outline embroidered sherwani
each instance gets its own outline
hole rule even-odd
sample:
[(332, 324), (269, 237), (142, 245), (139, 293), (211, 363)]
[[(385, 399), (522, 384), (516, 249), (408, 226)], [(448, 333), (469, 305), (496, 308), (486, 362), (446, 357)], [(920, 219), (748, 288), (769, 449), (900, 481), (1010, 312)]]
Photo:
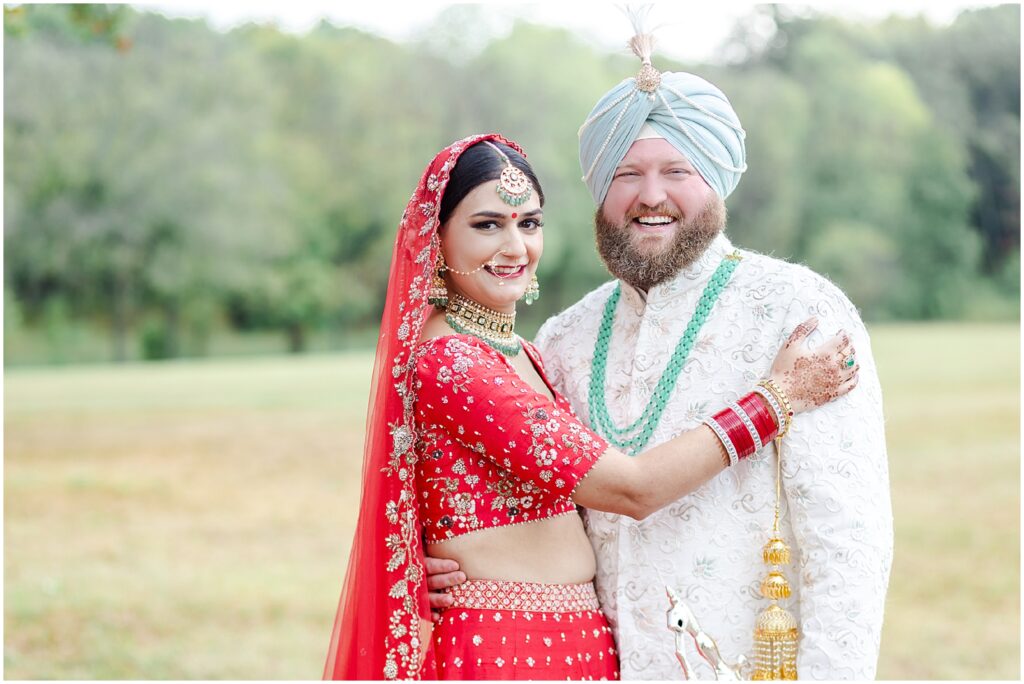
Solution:
[[(647, 448), (670, 440), (749, 391), (768, 372), (775, 354), (795, 327), (813, 314), (821, 321), (809, 341), (815, 347), (842, 328), (850, 334), (861, 367), (859, 384), (850, 395), (796, 417), (783, 446), (781, 531), (793, 551), (792, 564), (783, 568), (794, 594), (782, 603), (798, 620), (801, 634), (798, 668), (801, 679), (869, 679), (875, 676), (886, 592), (892, 559), (893, 534), (880, 385), (866, 330), (854, 307), (835, 285), (804, 267), (740, 249), (742, 259), (703, 326)], [(588, 510), (585, 519), (598, 562), (597, 593), (616, 635), (622, 679), (681, 679), (672, 633), (666, 628), (666, 582), (680, 591), (705, 631), (715, 638), (727, 663), (752, 654), (754, 618), (767, 604), (758, 587), (767, 570), (759, 552), (769, 536), (774, 514), (776, 459), (774, 445), (722, 473), (698, 489), (639, 522), (624, 516)], [(624, 283), (615, 315), (607, 364), (606, 403), (616, 426), (629, 425), (642, 413), (715, 268), (734, 247), (722, 234), (697, 262), (645, 294)], [(605, 304), (617, 283), (611, 281), (543, 325), (536, 340), (553, 383), (585, 421), (589, 419), (588, 393), (596, 338)], [(713, 672), (690, 645), (688, 656), (697, 678), (713, 679)]]

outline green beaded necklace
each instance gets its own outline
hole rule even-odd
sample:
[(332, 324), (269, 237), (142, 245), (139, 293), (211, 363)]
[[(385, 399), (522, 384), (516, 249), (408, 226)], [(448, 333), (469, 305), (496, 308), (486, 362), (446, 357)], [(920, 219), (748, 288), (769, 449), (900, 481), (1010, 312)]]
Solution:
[(611, 331), (615, 312), (621, 293), (621, 284), (617, 285), (606, 303), (596, 343), (589, 389), (589, 412), (592, 427), (607, 438), (610, 443), (630, 455), (635, 455), (644, 449), (659, 422), (682, 369), (696, 340), (696, 336), (705, 322), (712, 308), (742, 257), (734, 251), (722, 260), (702, 293), (695, 312), (677, 345), (652, 395), (640, 417), (624, 429), (615, 426), (609, 413), (605, 398), (606, 368)]

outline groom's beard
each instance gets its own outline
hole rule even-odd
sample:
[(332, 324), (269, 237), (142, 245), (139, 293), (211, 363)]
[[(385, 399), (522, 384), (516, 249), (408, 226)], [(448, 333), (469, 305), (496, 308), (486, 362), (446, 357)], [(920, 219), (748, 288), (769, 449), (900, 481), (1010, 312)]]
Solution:
[[(613, 275), (631, 285), (644, 291), (675, 276), (679, 271), (695, 262), (724, 228), (726, 223), (726, 209), (722, 198), (713, 196), (699, 213), (687, 221), (679, 223), (671, 242), (655, 253), (642, 245), (641, 238), (632, 227), (631, 222), (636, 213), (625, 216), (625, 225), (616, 225), (606, 220), (600, 206), (595, 215), (595, 228), (598, 251), (607, 268)], [(660, 214), (678, 218), (678, 214), (664, 206), (644, 210), (640, 213), (649, 215)]]

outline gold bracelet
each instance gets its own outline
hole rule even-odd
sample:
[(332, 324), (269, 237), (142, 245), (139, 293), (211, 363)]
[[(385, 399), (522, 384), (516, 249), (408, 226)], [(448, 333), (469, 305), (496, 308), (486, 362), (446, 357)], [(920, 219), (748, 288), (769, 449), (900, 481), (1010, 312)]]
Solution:
[(783, 415), (779, 417), (780, 421), (779, 432), (776, 438), (783, 438), (790, 428), (794, 414), (791, 403), (786, 395), (779, 386), (770, 379), (764, 379), (757, 385), (764, 388), (772, 394), (782, 407), (783, 411)]

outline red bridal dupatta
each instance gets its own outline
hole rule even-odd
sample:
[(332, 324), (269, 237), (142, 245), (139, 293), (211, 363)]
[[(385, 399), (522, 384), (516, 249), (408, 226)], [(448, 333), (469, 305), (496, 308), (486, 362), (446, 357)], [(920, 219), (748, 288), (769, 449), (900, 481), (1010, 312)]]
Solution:
[(416, 358), (412, 355), (432, 307), (426, 302), (439, 247), (438, 228), (441, 199), (451, 172), (463, 151), (482, 140), (495, 140), (522, 152), (518, 145), (495, 134), (470, 136), (443, 149), (427, 167), (402, 216), (395, 242), (370, 391), (362, 477), (362, 500), (353, 544), (324, 672), (324, 679), (435, 679), (437, 673), (424, 671), (424, 663), (433, 663), (429, 652), (431, 623), (424, 566), (422, 531), (417, 511), (415, 430), (414, 421)]

